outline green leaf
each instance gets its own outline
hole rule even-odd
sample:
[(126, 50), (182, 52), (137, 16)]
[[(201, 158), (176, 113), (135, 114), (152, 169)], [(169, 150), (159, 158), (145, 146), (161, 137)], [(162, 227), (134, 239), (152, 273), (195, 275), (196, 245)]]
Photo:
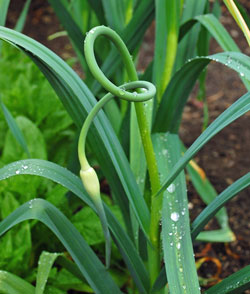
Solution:
[(11, 0), (0, 0), (0, 25), (3, 26), (5, 25), (5, 23), (7, 15), (9, 5), (10, 1)]
[(42, 199), (33, 199), (18, 208), (0, 223), (0, 234), (3, 234), (15, 225), (25, 220), (34, 219), (41, 221), (54, 232), (54, 233), (63, 244), (74, 260), (90, 285), (96, 293), (121, 293), (117, 286), (114, 283), (110, 275), (95, 254), (76, 229), (64, 215), (55, 207), (48, 202)]
[[(189, 219), (187, 193), (184, 171), (183, 170), (168, 187), (163, 194), (162, 219), (162, 227), (163, 249), (165, 265), (170, 293), (200, 293), (198, 279), (193, 252), (192, 240), (191, 240)], [(179, 135), (167, 133), (168, 134), (155, 134), (153, 138), (159, 172), (163, 180), (170, 171), (181, 156)]]
[(26, 1), (19, 17), (14, 29), (19, 32), (21, 32), (23, 30), (25, 23), (28, 12), (30, 6), (31, 0), (26, 0)]
[(26, 141), (23, 135), (23, 134), (15, 121), (15, 120), (8, 109), (0, 99), (0, 101), (2, 110), (4, 114), (5, 119), (13, 135), (17, 141), (21, 146), (26, 153), (29, 158), (30, 156), (30, 155)]
[(8, 272), (0, 270), (0, 293), (3, 294), (24, 294), (22, 293), (29, 294), (35, 294), (35, 288), (30, 284), (24, 280)]
[[(0, 261), (0, 268), (4, 269), (10, 272), (14, 272), (18, 275), (28, 270), (30, 265), (31, 247), (32, 247), (31, 236), (31, 231), (30, 224), (26, 223), (23, 223), (9, 232), (3, 237), (1, 238), (0, 245), (1, 258)], [(8, 215), (20, 205), (15, 194), (6, 191), (1, 193), (0, 200), (1, 205), (0, 212), (0, 220), (4, 219)]]
[(208, 222), (220, 209), (222, 207), (230, 200), (235, 196), (241, 191), (250, 186), (250, 173), (248, 173), (242, 177), (235, 182), (226, 189), (207, 206), (202, 212), (195, 220), (192, 225), (192, 235), (194, 239), (197, 235)]
[(93, 211), (90, 207), (85, 207), (71, 217), (71, 221), (82, 235), (88, 244), (91, 246), (102, 243), (104, 242), (104, 238), (102, 230), (102, 227), (99, 218)]
[(180, 18), (180, 0), (175, 0), (165, 1), (155, 0), (156, 12), (156, 36), (154, 60), (154, 66), (153, 75), (156, 87), (157, 87), (157, 101), (160, 102), (162, 96), (169, 81), (171, 77), (172, 71), (174, 64), (177, 51), (178, 39), (179, 26)]
[(84, 37), (83, 33), (80, 28), (67, 10), (65, 6), (63, 5), (62, 1), (53, 0), (49, 0), (49, 1), (61, 23), (67, 32), (70, 39), (71, 40), (76, 52), (81, 64), (84, 69), (85, 73), (89, 73), (88, 68), (86, 64), (83, 52), (83, 45)]
[(220, 294), (239, 294), (244, 292), (242, 291), (249, 289), (250, 287), (250, 267), (249, 265), (244, 268), (236, 272), (217, 284), (206, 291), (205, 290), (205, 294), (215, 294), (213, 293)]
[[(9, 132), (6, 134), (5, 143), (2, 156), (2, 160), (7, 163), (22, 158), (26, 158), (28, 155), (23, 153), (24, 146), (20, 144), (20, 142), (17, 143), (17, 137), (19, 141), (20, 140), (17, 129), (18, 128), (23, 135), (23, 139), (25, 145), (25, 149), (29, 150), (30, 156), (43, 159), (47, 159), (46, 145), (43, 136), (40, 131), (33, 122), (28, 119), (28, 118), (20, 116), (16, 118), (16, 126), (11, 125), (11, 131), (15, 134), (14, 136)], [(9, 123), (14, 123), (10, 121), (8, 116)]]
[[(68, 271), (64, 269), (61, 269), (55, 277), (53, 282), (53, 286), (63, 290), (63, 293), (67, 293), (67, 291), (71, 290), (80, 291), (86, 293), (93, 293), (93, 290), (87, 285), (86, 281), (82, 282), (83, 278), (82, 276), (81, 279), (79, 279), (74, 275)], [(46, 290), (47, 292), (47, 287)]]
[[(216, 17), (212, 14), (208, 14), (204, 15), (201, 15), (196, 17), (195, 19), (199, 21), (210, 33), (215, 39), (224, 51), (229, 51), (240, 52), (239, 48), (230, 35)], [(247, 78), (248, 80), (245, 79), (243, 74), (240, 77), (248, 90), (250, 90), (250, 86), (249, 77)]]
[[(177, 70), (181, 67), (183, 66), (183, 65), (187, 60), (196, 56), (196, 46), (199, 34), (200, 26), (199, 24), (196, 24), (182, 39), (180, 43), (178, 45), (178, 49), (176, 58), (176, 62), (175, 66)], [(203, 14), (207, 1), (208, 0), (201, 0), (197, 2), (196, 0), (186, 0), (185, 3), (182, 14), (181, 24), (185, 23), (186, 21), (194, 18), (195, 16)]]
[[(196, 190), (202, 199), (207, 205), (213, 201), (218, 195), (216, 191), (206, 176), (204, 171), (193, 161), (187, 165), (187, 171)], [(216, 242), (220, 241), (223, 242), (227, 242), (234, 241), (235, 237), (229, 226), (227, 212), (224, 206), (216, 215), (217, 220), (222, 229), (217, 231), (219, 232), (213, 231), (207, 231), (203, 233), (197, 237), (198, 240), (209, 241), (211, 237), (210, 242), (214, 242), (216, 237)], [(186, 150), (184, 145), (182, 150)]]
[[(90, 131), (88, 137), (90, 145), (98, 160), (106, 177), (110, 184), (113, 192), (116, 196), (127, 226), (130, 230), (130, 223), (128, 205), (128, 199), (141, 226), (145, 233), (148, 231), (150, 218), (149, 211), (137, 185), (130, 169), (127, 159), (113, 130), (104, 114), (101, 110), (97, 116)], [(78, 127), (82, 126), (83, 120), (90, 111), (96, 102), (96, 100), (83, 82), (70, 67), (51, 51), (35, 41), (17, 32), (1, 27), (0, 30), (0, 37), (23, 50), (36, 63), (52, 85), (71, 116)]]
[(105, 20), (103, 8), (102, 4), (102, 0), (88, 0), (88, 2), (91, 8), (94, 10), (97, 17), (99, 21), (99, 23), (104, 25), (106, 24), (106, 20)]
[[(1, 180), (20, 174), (38, 175), (49, 179), (65, 187), (71, 191), (88, 205), (95, 211), (96, 211), (94, 204), (85, 191), (82, 184), (81, 180), (68, 170), (48, 161), (32, 159), (24, 160), (12, 163), (0, 169), (0, 180)], [(134, 245), (126, 232), (125, 232), (120, 223), (108, 207), (107, 205), (104, 205), (105, 211), (110, 229), (115, 242), (118, 247), (129, 270), (135, 282), (142, 293), (146, 293), (149, 288), (149, 280), (148, 273)]]
[(46, 284), (49, 276), (50, 271), (55, 261), (58, 256), (63, 255), (60, 253), (51, 253), (43, 251), (39, 258), (38, 265), (37, 275), (36, 282), (35, 294), (43, 294), (45, 289)]
[(232, 122), (250, 110), (250, 92), (247, 93), (240, 98), (227, 109), (212, 123), (209, 126), (196, 140), (186, 152), (182, 158), (177, 162), (166, 179), (164, 181), (161, 188), (157, 193), (158, 196), (165, 188), (169, 186), (176, 177), (201, 148), (213, 137), (220, 131)]
[(107, 21), (108, 26), (114, 30), (118, 33), (119, 33), (123, 30), (125, 23), (125, 11), (124, 2), (122, 1), (106, 0), (102, 0), (103, 10), (104, 8), (105, 17)]
[(239, 48), (230, 35), (223, 26), (218, 19), (212, 14), (206, 14), (204, 15), (200, 15), (195, 17), (195, 19), (199, 21), (202, 25), (206, 27), (206, 28), (210, 33), (216, 40), (222, 48), (225, 51), (229, 51), (240, 52)]
[(196, 58), (188, 62), (175, 74), (165, 92), (158, 110), (154, 124), (153, 131), (156, 132), (164, 132), (168, 131), (177, 133), (179, 128), (184, 107), (191, 91), (196, 81), (203, 69), (207, 66), (210, 61), (214, 61), (219, 62), (238, 72), (241, 78), (250, 79), (250, 57), (247, 56), (241, 53), (233, 52), (224, 52), (209, 56)]
[(238, 2), (240, 1), (234, 0), (234, 2), (239, 10), (246, 23), (249, 28), (250, 26), (250, 18), (247, 11), (246, 10), (243, 5)]

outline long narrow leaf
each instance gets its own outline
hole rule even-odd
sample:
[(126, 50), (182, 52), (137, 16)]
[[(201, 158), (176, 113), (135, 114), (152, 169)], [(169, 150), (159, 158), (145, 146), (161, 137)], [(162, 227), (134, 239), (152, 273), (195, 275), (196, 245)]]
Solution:
[(35, 288), (30, 284), (24, 280), (20, 278), (15, 275), (5, 271), (0, 270), (0, 293), (17, 294), (24, 294), (22, 293), (29, 294), (35, 294)]
[(169, 186), (176, 177), (201, 148), (213, 137), (219, 132), (232, 122), (250, 110), (250, 92), (247, 93), (240, 98), (225, 111), (201, 134), (186, 152), (183, 157), (179, 160), (173, 168), (171, 172), (164, 182), (161, 188), (157, 193), (158, 196), (165, 188)]
[[(144, 232), (147, 233), (149, 226), (150, 215), (146, 204), (135, 181), (129, 166), (127, 159), (117, 138), (110, 124), (102, 111), (100, 111), (95, 120), (93, 126), (90, 130), (88, 138), (92, 149), (96, 156), (115, 195), (121, 209), (126, 223), (129, 229), (129, 224), (128, 199), (141, 226)], [(45, 75), (55, 90), (78, 127), (82, 126), (83, 120), (90, 111), (96, 102), (92, 94), (83, 82), (70, 67), (51, 51), (37, 42), (23, 35), (12, 30), (0, 27), (0, 37), (13, 45), (17, 46), (33, 59)]]
[[(187, 196), (184, 171), (178, 175), (165, 191), (163, 197), (162, 220), (162, 228), (163, 248), (165, 265), (170, 293), (200, 293), (198, 279), (193, 252), (192, 239), (191, 241), (189, 218)], [(156, 153), (159, 172), (162, 178), (166, 176), (181, 156), (179, 135), (167, 133), (168, 134), (155, 134), (153, 138)]]
[(7, 231), (17, 224), (30, 219), (35, 219), (40, 221), (52, 230), (68, 251), (76, 263), (90, 285), (96, 293), (104, 294), (107, 293), (121, 293), (117, 286), (112, 279), (110, 275), (92, 250), (88, 245), (80, 234), (72, 224), (58, 209), (48, 202), (42, 199), (33, 199), (18, 208), (0, 223), (0, 235), (4, 234)]
[[(178, 46), (178, 48), (176, 60), (176, 69), (178, 70), (187, 60), (196, 56), (196, 46), (199, 34), (200, 26), (199, 24), (196, 24), (185, 36), (181, 41)], [(196, 16), (203, 14), (207, 1), (208, 0), (202, 0), (198, 1), (194, 0), (186, 0), (185, 3), (183, 10), (181, 24), (182, 22), (182, 24), (188, 20), (192, 19)]]
[(5, 23), (7, 15), (9, 5), (10, 1), (11, 0), (0, 0), (0, 25), (3, 26), (5, 25)]
[(58, 256), (63, 255), (60, 253), (51, 253), (44, 251), (43, 251), (39, 258), (38, 265), (37, 273), (36, 284), (35, 294), (43, 294), (45, 289), (46, 284), (52, 267), (55, 261)]
[(122, 1), (106, 0), (102, 0), (102, 4), (104, 9), (105, 16), (107, 21), (107, 24), (118, 33), (119, 33), (123, 30), (125, 23), (125, 11), (124, 2)]
[(205, 291), (205, 294), (215, 294), (213, 293), (220, 294), (239, 294), (244, 292), (242, 291), (249, 289), (250, 287), (250, 267), (249, 265), (244, 268), (231, 275), (219, 283), (209, 289), (209, 290)]
[(25, 3), (25, 4), (18, 19), (18, 20), (14, 29), (19, 32), (21, 32), (23, 30), (25, 23), (28, 12), (30, 6), (31, 0), (27, 0)]
[(191, 91), (196, 81), (203, 69), (207, 66), (210, 61), (215, 61), (223, 64), (239, 73), (240, 77), (245, 78), (250, 80), (250, 57), (247, 56), (241, 53), (233, 52), (225, 52), (203, 57), (196, 58), (187, 63), (175, 74), (165, 92), (155, 119), (153, 130), (155, 132), (166, 132), (168, 131), (177, 133), (179, 128), (184, 107)]
[(204, 15), (196, 16), (195, 19), (199, 21), (202, 25), (206, 27), (210, 33), (217, 41), (220, 45), (224, 51), (229, 51), (240, 52), (239, 48), (230, 35), (223, 26), (217, 18), (212, 14), (206, 14)]
[(61, 1), (53, 0), (49, 0), (50, 3), (54, 9), (55, 12), (61, 23), (66, 30), (70, 39), (71, 40), (79, 59), (82, 66), (85, 72), (85, 73), (89, 73), (88, 68), (86, 64), (83, 52), (83, 45), (84, 37), (83, 33), (63, 4)]
[[(12, 163), (0, 169), (0, 180), (6, 179), (13, 176), (27, 174), (41, 176), (49, 179), (67, 188), (93, 209), (95, 211), (96, 211), (95, 207), (88, 195), (85, 191), (83, 186), (81, 180), (68, 170), (57, 165), (51, 162), (37, 159), (30, 159), (28, 160), (24, 160)], [(136, 250), (134, 245), (124, 230), (119, 222), (108, 207), (106, 204), (104, 206), (110, 229), (115, 242), (120, 250), (125, 262), (127, 265), (133, 279), (142, 293), (147, 293), (147, 289), (149, 289), (149, 281), (148, 274), (142, 261)]]
[[(218, 195), (216, 191), (206, 176), (203, 170), (193, 161), (187, 165), (187, 171), (196, 190), (202, 199), (207, 205), (213, 201)], [(225, 206), (218, 211), (216, 215), (217, 220), (222, 229), (215, 231), (210, 231), (202, 232), (198, 237), (197, 235), (197, 240), (200, 240), (214, 242), (227, 242), (234, 241), (235, 237), (229, 226), (227, 213)], [(186, 148), (182, 149), (186, 151)]]
[(6, 121), (9, 127), (9, 128), (13, 135), (16, 140), (20, 145), (29, 157), (30, 155), (26, 141), (22, 133), (15, 120), (7, 108), (1, 100), (0, 101), (1, 107)]
[(222, 207), (230, 200), (235, 196), (241, 191), (250, 186), (250, 173), (248, 173), (242, 177), (235, 182), (226, 189), (207, 206), (195, 220), (192, 225), (192, 236), (194, 239), (197, 235), (208, 222), (219, 210)]

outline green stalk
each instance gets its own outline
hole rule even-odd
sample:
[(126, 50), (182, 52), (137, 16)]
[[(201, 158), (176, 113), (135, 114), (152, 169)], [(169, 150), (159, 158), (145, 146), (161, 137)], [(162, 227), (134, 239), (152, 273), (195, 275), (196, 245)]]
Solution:
[[(121, 55), (123, 61), (128, 74), (128, 78), (132, 81), (137, 81), (138, 79), (137, 73), (130, 55), (126, 46), (119, 36), (111, 29), (100, 25), (99, 27), (93, 28), (86, 36), (84, 49), (87, 63), (92, 73), (100, 84), (108, 91), (117, 97), (131, 101), (138, 101), (135, 97), (135, 93), (131, 93), (127, 92), (113, 84), (110, 80), (108, 80), (97, 64), (94, 53), (94, 43), (96, 38), (101, 35), (105, 36), (113, 42)], [(152, 195), (159, 190), (160, 184), (159, 175), (155, 155), (151, 138), (150, 131), (146, 115), (145, 114), (144, 106), (140, 103), (136, 102), (135, 107), (140, 133), (144, 150), (147, 163), (151, 187)], [(160, 270), (160, 256), (159, 252), (160, 248), (159, 227), (159, 202), (155, 203), (155, 199), (151, 198), (151, 210), (150, 236), (150, 240), (153, 246), (148, 246), (149, 262), (149, 268), (151, 279), (151, 283), (152, 285)], [(140, 91), (139, 93), (136, 93), (137, 96), (141, 95)]]
[[(80, 162), (81, 167), (80, 174), (83, 184), (86, 190), (91, 197), (96, 208), (101, 221), (102, 226), (106, 242), (106, 264), (108, 268), (110, 263), (111, 247), (111, 240), (109, 231), (108, 224), (105, 213), (100, 194), (100, 186), (98, 178), (94, 169), (90, 166), (88, 161), (86, 157), (85, 147), (86, 143), (86, 139), (88, 131), (93, 120), (96, 115), (103, 106), (115, 96), (110, 93), (108, 93), (95, 105), (87, 117), (84, 123), (80, 133), (78, 144), (78, 155)], [(152, 83), (141, 81), (137, 81), (135, 82), (131, 82), (122, 86), (123, 91), (128, 90), (126, 89), (146, 88), (146, 92), (139, 94), (136, 93), (132, 94), (134, 99), (141, 101), (146, 101), (152, 98), (155, 94), (155, 88)], [(126, 95), (123, 99), (127, 100)]]

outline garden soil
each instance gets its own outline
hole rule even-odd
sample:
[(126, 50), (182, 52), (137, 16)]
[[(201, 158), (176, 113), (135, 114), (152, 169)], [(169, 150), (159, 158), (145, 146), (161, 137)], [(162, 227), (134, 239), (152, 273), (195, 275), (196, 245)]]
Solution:
[[(203, 169), (218, 193), (222, 191), (240, 177), (249, 172), (250, 160), (249, 152), (250, 142), (250, 113), (248, 112), (217, 135), (196, 155), (196, 161)], [(200, 275), (207, 279), (215, 276), (218, 270), (217, 280), (222, 279), (250, 263), (250, 189), (246, 189), (225, 206), (228, 212), (230, 225), (236, 236), (236, 241), (229, 244), (215, 243), (195, 243), (196, 258), (205, 257), (207, 261), (201, 266)], [(209, 122), (211, 122), (221, 113), (246, 92), (244, 86), (236, 73), (213, 61), (208, 67), (206, 96), (209, 112)], [(45, 0), (33, 0), (25, 27), (24, 33), (44, 44), (65, 59), (72, 57), (73, 51), (71, 46), (65, 37), (48, 42), (48, 36), (62, 30), (51, 8)], [(203, 119), (203, 104), (196, 99), (197, 93), (197, 88), (192, 94), (185, 108), (180, 135), (188, 148), (201, 132)], [(224, 7), (223, 6), (221, 21), (244, 53), (250, 56), (250, 50), (243, 36)], [(154, 31), (154, 23), (145, 36), (139, 60), (139, 70), (143, 70), (152, 59), (153, 55)], [(205, 206), (198, 196), (191, 184), (188, 183), (188, 193), (191, 219), (195, 218)], [(11, 1), (10, 11), (8, 15), (8, 26), (13, 27), (24, 1)], [(213, 40), (211, 44), (210, 54), (222, 51), (218, 44)], [(248, 0), (241, 1), (250, 15), (250, 4)], [(211, 229), (218, 228), (216, 223), (213, 219), (206, 228)], [(78, 73), (83, 76), (82, 72), (76, 67)]]

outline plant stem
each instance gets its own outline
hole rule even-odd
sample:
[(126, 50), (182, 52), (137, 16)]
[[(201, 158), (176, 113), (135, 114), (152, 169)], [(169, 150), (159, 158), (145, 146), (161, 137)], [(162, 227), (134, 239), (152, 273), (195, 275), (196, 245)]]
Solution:
[[(108, 91), (114, 95), (122, 99), (126, 97), (131, 101), (138, 101), (135, 97), (132, 99), (133, 94), (128, 92), (122, 92), (120, 88), (115, 85), (109, 80), (106, 77), (100, 69), (95, 59), (94, 50), (94, 42), (97, 37), (101, 35), (105, 36), (111, 40), (115, 45), (120, 53), (128, 74), (128, 78), (132, 81), (137, 81), (138, 79), (137, 73), (127, 47), (118, 35), (112, 29), (102, 26), (91, 29), (86, 37), (84, 51), (85, 49), (85, 54), (88, 65), (92, 73), (101, 85)], [(135, 107), (140, 133), (147, 163), (151, 187), (152, 194), (153, 196), (160, 187), (160, 182), (158, 170), (149, 127), (146, 115), (144, 110), (144, 106), (140, 103), (136, 102)], [(155, 202), (155, 198), (151, 198), (151, 221), (149, 231), (150, 231), (149, 238), (152, 244), (148, 246), (149, 263), (149, 267), (151, 282), (152, 285), (160, 270), (160, 256), (159, 251), (160, 247), (159, 228), (159, 201)], [(140, 95), (140, 91), (138, 95)]]

